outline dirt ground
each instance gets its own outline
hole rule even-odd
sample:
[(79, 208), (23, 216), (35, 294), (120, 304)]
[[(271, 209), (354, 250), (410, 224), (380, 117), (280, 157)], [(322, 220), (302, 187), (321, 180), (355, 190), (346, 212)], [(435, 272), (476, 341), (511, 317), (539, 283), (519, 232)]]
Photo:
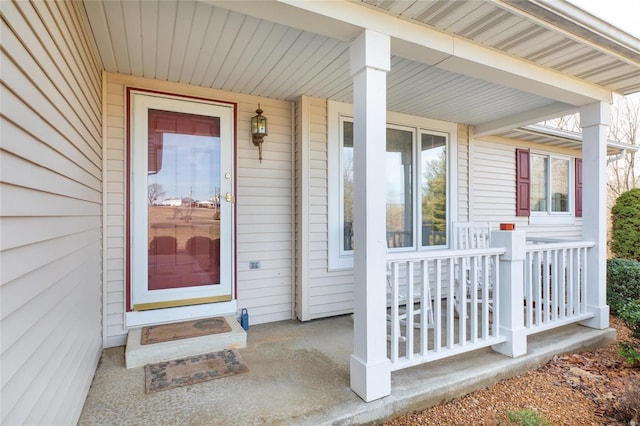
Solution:
[[(413, 425), (498, 425), (512, 424), (506, 419), (508, 411), (528, 409), (535, 410), (553, 425), (617, 425), (640, 424), (640, 414), (637, 410), (640, 406), (640, 368), (634, 368), (618, 355), (618, 344), (613, 344), (593, 352), (573, 354), (556, 357), (551, 361), (535, 370), (513, 378), (502, 381), (494, 385), (424, 411), (397, 418), (384, 425), (390, 426)], [(640, 340), (631, 338), (629, 329), (617, 317), (611, 316), (611, 326), (616, 328), (618, 342), (632, 342), (636, 347), (640, 347)], [(634, 411), (636, 424), (620, 420), (629, 411)]]

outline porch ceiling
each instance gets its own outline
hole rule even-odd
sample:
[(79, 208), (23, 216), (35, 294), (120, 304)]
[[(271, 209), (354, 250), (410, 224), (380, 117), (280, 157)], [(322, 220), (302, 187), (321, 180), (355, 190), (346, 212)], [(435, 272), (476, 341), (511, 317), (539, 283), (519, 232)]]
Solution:
[[(357, 29), (344, 22), (337, 22), (334, 29), (321, 31), (319, 25), (296, 19), (295, 15), (284, 17), (277, 15), (282, 8), (299, 10), (285, 3), (166, 1), (157, 2), (135, 1), (84, 1), (89, 24), (106, 71), (194, 85), (278, 99), (292, 100), (304, 95), (346, 102), (352, 102), (352, 82), (349, 73), (349, 38)], [(506, 123), (517, 126), (570, 112), (580, 103), (563, 102), (516, 85), (505, 85), (448, 69), (433, 60), (417, 61), (395, 54), (388, 78), (388, 110), (477, 126), (491, 131)], [(502, 16), (507, 13), (493, 3), (477, 2), (441, 2), (447, 6), (438, 13), (426, 14), (425, 6), (436, 2), (372, 1), (376, 6), (356, 6), (362, 11), (385, 9), (381, 16), (396, 13), (448, 32), (457, 32), (495, 48), (526, 50), (531, 60), (536, 59), (536, 43), (527, 43), (532, 30), (523, 28), (517, 35), (504, 29), (495, 33), (495, 26), (480, 25), (498, 10)], [(637, 85), (640, 90), (640, 67), (635, 66)], [(525, 24), (506, 19), (513, 28)], [(566, 59), (566, 52), (558, 51), (556, 56)], [(548, 41), (569, 48), (568, 43)], [(631, 87), (622, 81), (618, 82), (625, 87)], [(506, 43), (510, 39), (521, 43)], [(616, 90), (620, 85), (606, 88)], [(256, 17), (266, 15), (269, 20)]]

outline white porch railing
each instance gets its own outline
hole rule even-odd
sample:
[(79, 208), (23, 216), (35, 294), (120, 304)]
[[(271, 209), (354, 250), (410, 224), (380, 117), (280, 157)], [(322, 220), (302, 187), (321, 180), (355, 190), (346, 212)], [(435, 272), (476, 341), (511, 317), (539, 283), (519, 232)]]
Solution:
[(587, 311), (586, 285), (587, 281), (587, 268), (589, 248), (596, 246), (594, 242), (586, 241), (562, 241), (558, 240), (529, 238), (525, 251), (524, 282), (524, 323), (528, 335), (570, 323), (580, 321), (590, 318), (594, 315)]
[[(512, 349), (505, 351), (514, 355), (526, 352), (526, 342), (516, 337), (519, 332), (523, 336), (591, 318), (593, 314), (587, 310), (587, 267), (590, 248), (595, 246), (595, 242), (528, 239), (528, 244), (515, 245), (504, 259), (507, 249), (498, 247), (474, 249), (402, 253), (387, 254), (388, 276), (387, 282), (388, 356), (393, 371), (489, 346), (501, 351), (499, 344), (506, 342)], [(502, 318), (513, 318), (510, 324), (500, 322)], [(510, 275), (506, 272), (513, 268), (518, 272)], [(515, 293), (513, 285), (522, 286)], [(501, 287), (506, 293), (501, 296)], [(504, 267), (502, 275), (498, 272)]]
[(387, 255), (388, 273), (388, 331), (389, 339), (388, 356), (391, 361), (391, 371), (401, 369), (504, 342), (505, 338), (499, 335), (499, 290), (498, 259), (506, 250), (501, 248), (481, 248), (483, 249), (450, 250), (404, 253), (391, 253)]

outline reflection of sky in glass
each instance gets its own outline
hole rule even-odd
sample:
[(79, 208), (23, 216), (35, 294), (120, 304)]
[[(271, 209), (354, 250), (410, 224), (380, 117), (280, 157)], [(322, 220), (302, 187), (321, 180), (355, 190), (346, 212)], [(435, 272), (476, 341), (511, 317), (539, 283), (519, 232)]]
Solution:
[(404, 181), (404, 176), (405, 166), (402, 165), (401, 160), (402, 153), (398, 152), (387, 152), (386, 157), (386, 166), (385, 173), (387, 177), (387, 191), (386, 198), (388, 203), (393, 204), (403, 204), (405, 200)]
[(162, 169), (157, 173), (148, 177), (148, 184), (156, 183), (162, 186), (162, 190), (166, 192), (161, 199), (190, 197), (197, 201), (207, 200), (214, 196), (214, 190), (219, 192), (220, 182), (220, 137), (215, 137), (165, 133), (163, 137), (163, 150)]

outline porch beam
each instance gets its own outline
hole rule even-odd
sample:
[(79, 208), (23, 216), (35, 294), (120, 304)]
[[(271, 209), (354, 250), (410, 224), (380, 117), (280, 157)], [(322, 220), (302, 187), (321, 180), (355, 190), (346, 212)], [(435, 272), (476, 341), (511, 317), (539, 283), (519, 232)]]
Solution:
[(390, 40), (387, 35), (365, 30), (350, 45), (351, 74), (354, 88), (354, 180), (355, 186), (354, 209), (354, 350), (350, 362), (350, 377), (351, 387), (361, 398), (367, 402), (389, 395), (391, 390), (391, 363), (387, 357), (386, 328), (386, 200), (384, 189), (386, 185), (385, 166), (386, 140), (386, 74), (390, 69)]
[(609, 326), (609, 308), (606, 302), (606, 257), (607, 225), (606, 221), (607, 189), (607, 143), (608, 127), (610, 123), (610, 103), (598, 102), (580, 108), (580, 125), (582, 129), (583, 193), (583, 240), (596, 241), (596, 246), (590, 249), (587, 270), (586, 286), (588, 311), (594, 314), (594, 317), (580, 324), (601, 330)]

